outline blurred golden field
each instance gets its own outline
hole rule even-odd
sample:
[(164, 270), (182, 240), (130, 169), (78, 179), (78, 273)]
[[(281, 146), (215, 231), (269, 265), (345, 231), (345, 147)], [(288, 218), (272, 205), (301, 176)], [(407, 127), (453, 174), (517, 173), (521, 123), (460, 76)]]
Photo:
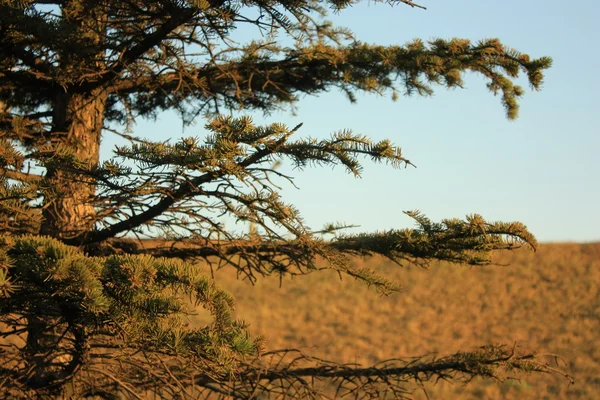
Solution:
[[(426, 385), (427, 393), (431, 399), (600, 399), (600, 243), (592, 244), (543, 244), (536, 253), (524, 249), (496, 254), (494, 261), (502, 266), (473, 267), (434, 263), (428, 271), (417, 267), (402, 268), (382, 259), (368, 259), (368, 266), (403, 285), (403, 291), (385, 298), (350, 278), (339, 279), (338, 275), (329, 271), (284, 280), (280, 289), (278, 277), (263, 278), (254, 286), (237, 278), (234, 271), (226, 268), (214, 274), (219, 286), (230, 291), (237, 299), (236, 317), (250, 323), (253, 331), (266, 336), (268, 349), (298, 348), (311, 355), (339, 362), (355, 362), (366, 365), (394, 357), (408, 357), (432, 354), (443, 355), (492, 343), (517, 344), (524, 349), (560, 355), (566, 362), (559, 367), (575, 378), (575, 384), (569, 386), (567, 380), (557, 375), (522, 375), (520, 381), (510, 380), (501, 383), (489, 380), (475, 380), (467, 385), (443, 383)], [(415, 387), (415, 399), (427, 398), (422, 390)]]

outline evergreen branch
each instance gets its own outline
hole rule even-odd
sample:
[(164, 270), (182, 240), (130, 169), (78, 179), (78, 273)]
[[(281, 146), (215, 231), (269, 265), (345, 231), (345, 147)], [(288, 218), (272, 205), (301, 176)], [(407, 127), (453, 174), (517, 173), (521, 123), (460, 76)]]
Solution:
[[(427, 224), (423, 216), (415, 212), (407, 213), (418, 221), (420, 228), (399, 230), (380, 233), (340, 236), (329, 241), (325, 241), (310, 233), (303, 234), (294, 240), (276, 239), (270, 236), (263, 238), (256, 236), (250, 239), (232, 238), (228, 241), (212, 242), (208, 240), (167, 242), (162, 246), (133, 246), (123, 239), (112, 244), (117, 249), (124, 246), (128, 252), (158, 256), (169, 256), (187, 260), (204, 259), (212, 263), (211, 258), (236, 268), (252, 282), (256, 280), (255, 274), (303, 275), (322, 269), (331, 269), (364, 282), (384, 295), (402, 289), (398, 284), (385, 279), (375, 272), (367, 269), (357, 269), (351, 264), (352, 257), (383, 256), (402, 266), (412, 264), (425, 267), (432, 261), (445, 261), (453, 263), (484, 266), (491, 263), (492, 250), (504, 250), (518, 248), (522, 243), (535, 249), (538, 243), (521, 223), (488, 223), (479, 216), (468, 216), (465, 221), (451, 220), (438, 224)], [(318, 258), (325, 260), (324, 264), (317, 265)]]
[[(118, 163), (110, 162), (105, 169), (88, 170), (67, 167), (69, 172), (81, 177), (89, 177), (108, 190), (101, 197), (108, 200), (114, 213), (118, 211), (117, 202), (122, 205), (134, 206), (141, 210), (100, 231), (91, 232), (82, 243), (87, 244), (98, 242), (145, 224), (174, 225), (173, 219), (161, 223), (158, 217), (185, 211), (182, 201), (194, 199), (215, 198), (220, 201), (228, 199), (243, 205), (250, 214), (242, 216), (242, 212), (223, 202), (223, 212), (245, 220), (251, 220), (270, 230), (257, 214), (264, 215), (276, 225), (282, 226), (295, 236), (304, 231), (299, 219), (286, 214), (288, 207), (277, 203), (277, 198), (272, 196), (263, 197), (261, 192), (277, 193), (266, 172), (249, 167), (271, 160), (275, 157), (289, 157), (301, 168), (310, 163), (336, 165), (341, 164), (358, 177), (361, 169), (357, 156), (370, 156), (374, 161), (388, 162), (395, 167), (412, 164), (402, 156), (401, 150), (387, 141), (373, 143), (368, 138), (347, 132), (338, 133), (326, 140), (307, 139), (290, 142), (288, 138), (299, 129), (300, 125), (291, 130), (278, 123), (266, 128), (253, 126), (249, 118), (218, 118), (206, 126), (216, 134), (206, 138), (206, 145), (200, 145), (196, 139), (189, 138), (175, 144), (145, 142), (116, 150), (119, 156), (137, 161), (149, 170), (168, 167), (174, 168), (173, 172), (158, 173), (150, 172), (151, 177), (141, 182), (122, 183), (113, 181), (130, 175), (132, 171), (119, 171)], [(202, 188), (209, 183), (224, 184), (227, 190), (234, 190), (234, 181), (251, 187), (256, 195), (249, 197), (243, 193), (235, 194), (220, 190), (215, 191)], [(149, 196), (155, 197), (162, 194), (162, 199), (149, 207)], [(83, 239), (83, 234), (80, 238), (66, 239), (66, 243), (74, 244)], [(277, 211), (278, 215), (270, 212), (270, 208)], [(94, 202), (101, 202), (99, 197)]]
[[(228, 171), (216, 172), (208, 172), (182, 183), (176, 188), (170, 190), (167, 196), (163, 197), (160, 201), (143, 212), (132, 216), (128, 219), (117, 223), (103, 230), (86, 233), (74, 238), (63, 239), (66, 244), (85, 245), (100, 242), (115, 236), (120, 233), (137, 227), (147, 222), (160, 215), (166, 211), (177, 202), (195, 193), (202, 193), (201, 185), (209, 183), (216, 180), (228, 174)], [(243, 160), (235, 164), (239, 169), (244, 169), (251, 165), (255, 164), (266, 157), (276, 152), (279, 148), (301, 125), (299, 125), (293, 129), (276, 141), (251, 155)]]
[[(405, 367), (380, 367), (362, 368), (338, 366), (331, 367), (336, 364), (320, 361), (325, 365), (318, 367), (292, 369), (288, 370), (284, 369), (261, 371), (260, 375), (241, 380), (253, 381), (257, 379), (269, 381), (276, 381), (281, 379), (303, 377), (342, 378), (365, 377), (376, 378), (388, 376), (398, 376), (403, 381), (409, 378), (419, 380), (421, 375), (430, 377), (434, 375), (443, 376), (449, 373), (462, 373), (469, 377), (479, 376), (496, 377), (494, 369), (489, 369), (490, 366), (496, 367), (510, 364), (510, 368), (520, 368), (530, 372), (535, 368), (541, 371), (545, 369), (543, 364), (533, 364), (529, 362), (537, 357), (535, 353), (515, 354), (514, 349), (508, 350), (502, 346), (483, 347), (479, 352), (463, 352), (426, 362), (412, 361)], [(394, 362), (382, 361), (381, 365), (390, 364)], [(311, 361), (315, 358), (306, 358)]]
[[(243, 396), (264, 394), (269, 395), (296, 393), (298, 397), (321, 398), (328, 395), (315, 389), (315, 380), (330, 382), (337, 386), (335, 398), (351, 397), (355, 398), (368, 393), (372, 397), (383, 397), (390, 393), (394, 398), (407, 399), (412, 398), (412, 392), (406, 388), (406, 383), (411, 381), (418, 384), (430, 381), (449, 380), (468, 382), (477, 377), (485, 377), (503, 381), (510, 378), (505, 375), (516, 371), (528, 373), (539, 372), (561, 375), (571, 384), (575, 381), (571, 376), (553, 367), (535, 353), (523, 353), (515, 351), (515, 346), (509, 348), (504, 345), (483, 346), (474, 352), (462, 352), (439, 358), (416, 358), (408, 361), (398, 360), (387, 360), (369, 368), (363, 368), (358, 365), (342, 365), (328, 361), (306, 356), (298, 350), (290, 349), (266, 353), (258, 361), (258, 365), (250, 364), (245, 371), (240, 372), (238, 380), (232, 380), (226, 384), (197, 373), (194, 380), (200, 385), (212, 390), (214, 386), (208, 386), (207, 383), (219, 384), (220, 388), (216, 393), (220, 393), (224, 390)], [(299, 366), (304, 364), (313, 365), (305, 367)], [(267, 365), (260, 365), (261, 361)]]
[[(357, 90), (380, 93), (390, 90), (394, 94), (400, 85), (407, 96), (415, 92), (429, 96), (432, 92), (430, 84), (439, 84), (448, 87), (463, 87), (462, 74), (468, 71), (479, 73), (489, 79), (488, 86), (492, 92), (502, 91), (502, 100), (509, 118), (516, 118), (518, 109), (517, 98), (522, 95), (522, 89), (512, 83), (511, 79), (517, 76), (520, 70), (526, 73), (533, 88), (539, 89), (543, 79), (543, 70), (551, 66), (551, 59), (544, 57), (534, 60), (502, 45), (497, 39), (491, 39), (475, 44), (463, 39), (442, 40), (438, 39), (426, 45), (418, 40), (403, 46), (375, 46), (356, 42), (347, 46), (333, 46), (320, 43), (300, 48), (270, 48), (260, 55), (259, 60), (245, 55), (239, 58), (228, 57), (222, 61), (215, 59), (200, 68), (186, 68), (186, 73), (169, 73), (161, 75), (160, 80), (149, 77), (138, 80), (122, 80), (114, 86), (121, 95), (144, 93), (144, 102), (165, 103), (157, 98), (183, 87), (183, 92), (176, 95), (182, 98), (194, 97), (202, 102), (218, 101), (231, 108), (242, 106), (267, 110), (275, 106), (296, 102), (296, 93), (315, 94), (336, 86), (348, 94)], [(254, 47), (234, 49), (238, 52), (255, 52)], [(422, 82), (422, 78), (426, 79), (429, 83)], [(394, 83), (399, 80), (402, 85)]]
[[(394, 230), (380, 233), (341, 236), (331, 241), (322, 241), (314, 238), (312, 244), (316, 247), (326, 248), (343, 253), (362, 256), (381, 255), (396, 261), (408, 260), (431, 259), (479, 265), (489, 264), (489, 259), (481, 256), (492, 250), (514, 249), (522, 243), (527, 245), (533, 249), (537, 249), (537, 241), (524, 225), (517, 223), (486, 223), (483, 231), (467, 231), (465, 227), (470, 225), (461, 221), (461, 227), (445, 228), (435, 232), (428, 232), (421, 224), (421, 229)], [(167, 241), (164, 247), (156, 248), (138, 249), (132, 251), (157, 256), (165, 256), (169, 254), (180, 259), (206, 258), (214, 256), (259, 253), (290, 256), (311, 250), (305, 239), (298, 239), (281, 242), (248, 240), (236, 240), (230, 243), (220, 243), (218, 249), (212, 246), (203, 246), (192, 241), (181, 247), (171, 247)]]
[[(107, 257), (86, 257), (79, 250), (49, 238), (30, 236), (0, 236), (0, 296), (0, 337), (7, 331), (14, 335), (24, 326), (28, 327), (27, 347), (16, 346), (5, 353), (19, 361), (0, 369), (0, 381), (17, 375), (21, 387), (43, 391), (50, 391), (65, 384), (65, 378), (77, 383), (75, 373), (95, 366), (90, 361), (94, 356), (90, 349), (126, 355), (127, 363), (142, 365), (133, 372), (137, 378), (144, 365), (154, 365), (140, 360), (140, 350), (153, 356), (163, 355), (171, 360), (186, 357), (211, 360), (213, 371), (221, 370), (226, 376), (228, 369), (234, 369), (242, 357), (256, 355), (261, 346), (261, 338), (251, 339), (246, 324), (231, 318), (234, 301), (231, 295), (217, 287), (194, 266), (177, 260), (127, 255)], [(190, 327), (186, 317), (198, 306), (203, 306), (212, 316), (212, 323), (202, 328)], [(44, 366), (35, 366), (52, 372), (36, 382), (32, 382), (28, 370), (32, 365), (22, 362), (31, 353), (38, 354), (36, 360)], [(36, 322), (40, 337), (31, 338), (31, 325)], [(180, 364), (170, 365), (169, 376), (179, 369)], [(138, 391), (138, 385), (133, 385), (133, 393)], [(120, 379), (128, 376), (116, 374)], [(5, 287), (7, 282), (16, 284)], [(53, 340), (41, 340), (44, 336)]]
[(39, 195), (37, 186), (29, 182), (14, 184), (9, 184), (6, 177), (0, 176), (0, 233), (21, 234), (29, 234), (38, 232), (41, 222), (41, 214), (40, 209), (30, 204), (39, 200)]
[[(26, 44), (10, 42), (6, 39), (6, 31), (4, 27), (0, 27), (0, 42), (3, 46), (3, 51), (5, 51), (7, 56), (11, 56), (18, 59), (26, 66), (32, 70), (47, 76), (52, 75), (54, 69), (51, 63), (44, 60), (39, 56), (28, 50)], [(22, 14), (12, 18), (26, 18)], [(8, 11), (12, 13), (15, 9)], [(5, 8), (4, 10), (5, 14), (7, 11)]]
[(412, 2), (412, 0), (394, 0), (400, 3), (405, 4), (411, 7), (415, 8), (419, 8), (424, 10), (428, 9), (427, 8), (423, 6)]
[[(200, 10), (195, 7), (182, 8), (165, 9), (165, 15), (169, 15), (169, 18), (157, 29), (153, 32), (144, 36), (144, 38), (132, 47), (123, 51), (122, 56), (115, 62), (111, 65), (107, 67), (105, 72), (101, 73), (97, 79), (87, 81), (81, 84), (77, 90), (81, 92), (90, 92), (109, 83), (118, 77), (121, 72), (128, 68), (130, 64), (134, 64), (144, 54), (165, 40), (172, 32), (192, 19)], [(207, 0), (207, 3), (214, 7), (222, 4), (222, 0)]]
[[(48, 74), (52, 71), (52, 64), (35, 54), (33, 51), (38, 46), (31, 46), (31, 38), (34, 37), (39, 40), (48, 40), (48, 37), (41, 37), (45, 34), (55, 31), (52, 24), (40, 17), (38, 13), (25, 13), (26, 6), (18, 7), (2, 2), (0, 5), (1, 14), (0, 21), (0, 43), (3, 45), (2, 50), (9, 58), (14, 57), (18, 59), (26, 66), (41, 73)], [(14, 35), (17, 31), (22, 35)], [(9, 26), (8, 21), (14, 22)]]
[(20, 90), (27, 90), (31, 91), (35, 88), (41, 91), (43, 89), (52, 89), (56, 87), (50, 78), (31, 73), (28, 71), (2, 71), (0, 74), (0, 87), (5, 88), (18, 84), (20, 86)]
[(40, 182), (43, 178), (43, 176), (32, 173), (28, 173), (24, 172), (5, 169), (0, 169), (0, 175), (8, 179), (17, 180), (21, 182), (26, 182), (33, 183)]

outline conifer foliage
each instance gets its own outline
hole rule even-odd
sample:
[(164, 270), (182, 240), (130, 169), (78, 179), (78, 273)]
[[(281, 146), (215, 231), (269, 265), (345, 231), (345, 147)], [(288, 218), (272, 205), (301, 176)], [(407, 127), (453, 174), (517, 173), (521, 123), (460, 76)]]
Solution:
[[(353, 102), (358, 91), (398, 95), (430, 95), (435, 87), (462, 87), (465, 72), (483, 75), (491, 92), (498, 95), (509, 119), (516, 118), (522, 89), (514, 81), (523, 72), (533, 89), (539, 90), (550, 58), (533, 59), (491, 38), (475, 43), (462, 39), (415, 40), (404, 45), (384, 46), (362, 43), (349, 32), (326, 21), (326, 9), (341, 10), (354, 4), (344, 0), (146, 0), (0, 0), (0, 370), (1, 397), (62, 396), (77, 398), (141, 398), (153, 394), (165, 398), (336, 397), (409, 396), (411, 381), (502, 376), (499, 370), (553, 371), (533, 354), (522, 354), (504, 346), (491, 346), (438, 359), (395, 360), (369, 368), (336, 364), (291, 350), (265, 352), (261, 338), (253, 338), (244, 322), (231, 318), (235, 300), (201, 272), (201, 265), (235, 268), (252, 282), (264, 275), (302, 275), (326, 267), (366, 282), (385, 295), (400, 289), (371, 270), (354, 268), (350, 257), (380, 255), (399, 263), (425, 265), (433, 259), (476, 265), (489, 264), (490, 251), (527, 245), (535, 249), (536, 240), (521, 223), (489, 222), (477, 215), (435, 223), (416, 211), (409, 212), (417, 228), (351, 235), (344, 233), (344, 226), (329, 225), (317, 232), (305, 225), (297, 208), (281, 199), (281, 183), (294, 181), (277, 167), (281, 161), (299, 167), (338, 166), (359, 177), (364, 158), (402, 169), (412, 164), (390, 140), (376, 142), (347, 130), (325, 139), (308, 138), (300, 126), (291, 128), (281, 124), (258, 126), (249, 118), (223, 115), (241, 109), (268, 112), (293, 106), (301, 95), (315, 95), (337, 87)], [(204, 119), (207, 135), (164, 142), (131, 135), (131, 126), (140, 118), (155, 118), (164, 110), (177, 110), (185, 124)], [(120, 135), (130, 143), (116, 149), (112, 158), (101, 163), (99, 151), (103, 135)], [(207, 310), (207, 324), (194, 327), (187, 322), (193, 307)], [(249, 234), (226, 229), (222, 217), (253, 226)], [(131, 237), (158, 236), (158, 245), (144, 246)], [(239, 40), (236, 27), (255, 31), (254, 40)], [(409, 0), (389, 2), (423, 9)]]

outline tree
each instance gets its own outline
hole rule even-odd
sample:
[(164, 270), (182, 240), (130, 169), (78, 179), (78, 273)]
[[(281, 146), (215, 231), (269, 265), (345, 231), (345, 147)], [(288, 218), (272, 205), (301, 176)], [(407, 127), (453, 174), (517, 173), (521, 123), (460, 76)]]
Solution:
[[(151, 392), (167, 398), (279, 396), (320, 396), (319, 379), (334, 384), (338, 395), (407, 395), (407, 380), (495, 378), (500, 368), (546, 372), (554, 370), (531, 353), (518, 353), (504, 346), (492, 346), (439, 359), (396, 361), (370, 368), (339, 365), (292, 351), (264, 352), (261, 338), (252, 338), (245, 324), (232, 318), (233, 299), (199, 271), (199, 259), (216, 268), (230, 266), (252, 281), (263, 275), (306, 274), (321, 268), (315, 261), (323, 258), (330, 268), (365, 282), (386, 295), (399, 287), (369, 270), (354, 269), (349, 257), (382, 255), (398, 263), (427, 264), (431, 259), (478, 265), (489, 264), (491, 250), (537, 245), (534, 236), (520, 223), (491, 223), (476, 215), (434, 223), (418, 212), (409, 212), (418, 228), (354, 235), (343, 234), (343, 226), (330, 225), (316, 232), (305, 226), (296, 207), (281, 201), (279, 182), (293, 180), (275, 165), (285, 159), (302, 168), (312, 165), (340, 165), (354, 175), (361, 175), (361, 156), (399, 168), (411, 164), (390, 141), (375, 142), (346, 130), (327, 139), (297, 139), (301, 126), (291, 129), (283, 125), (255, 126), (249, 117), (223, 116), (222, 110), (274, 110), (293, 106), (301, 94), (315, 95), (335, 87), (346, 93), (351, 102), (356, 92), (430, 95), (433, 85), (461, 88), (464, 72), (481, 73), (488, 81), (488, 89), (499, 95), (509, 118), (516, 118), (522, 89), (512, 81), (523, 72), (533, 89), (539, 89), (550, 58), (533, 59), (490, 38), (475, 44), (463, 39), (420, 41), (389, 47), (365, 44), (324, 20), (326, 7), (340, 10), (353, 4), (343, 0), (258, 0), (247, 2), (212, 0), (113, 1), (63, 0), (2, 0), (0, 4), (0, 292), (1, 338), (0, 389), (9, 396), (50, 395), (110, 398), (138, 398)], [(206, 117), (209, 136), (164, 143), (132, 136), (129, 129), (138, 118), (156, 118), (162, 110), (177, 110), (185, 124)], [(130, 144), (116, 149), (113, 159), (101, 163), (99, 153), (101, 136), (112, 133), (126, 138)], [(201, 328), (185, 323), (192, 306), (204, 306), (213, 320)], [(262, 36), (244, 45), (230, 39), (235, 27), (253, 26)], [(250, 235), (225, 229), (223, 216), (253, 225)], [(159, 246), (142, 246), (130, 236), (160, 236)], [(396, 0), (398, 4), (422, 8), (408, 0)]]

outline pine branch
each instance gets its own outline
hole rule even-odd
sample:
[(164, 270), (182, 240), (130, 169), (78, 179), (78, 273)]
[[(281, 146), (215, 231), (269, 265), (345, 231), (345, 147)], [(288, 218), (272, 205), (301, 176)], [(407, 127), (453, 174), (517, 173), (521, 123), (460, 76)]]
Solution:
[(160, 27), (153, 32), (144, 36), (143, 40), (124, 51), (121, 57), (115, 62), (107, 67), (105, 71), (96, 79), (87, 81), (81, 84), (77, 90), (82, 93), (85, 92), (90, 92), (98, 88), (107, 84), (113, 80), (131, 64), (135, 63), (142, 55), (163, 41), (173, 31), (191, 19), (200, 11), (193, 7), (187, 8), (175, 8), (165, 10), (165, 15), (171, 15)]
[[(296, 101), (296, 93), (315, 94), (337, 87), (348, 94), (360, 91), (381, 93), (388, 91), (395, 93), (430, 95), (432, 91), (431, 84), (438, 84), (450, 88), (463, 86), (462, 75), (467, 71), (479, 73), (489, 80), (488, 88), (494, 93), (501, 92), (503, 105), (507, 108), (507, 116), (512, 119), (516, 118), (518, 110), (517, 99), (524, 93), (521, 88), (514, 85), (511, 79), (517, 77), (520, 71), (526, 73), (533, 88), (540, 89), (543, 78), (543, 70), (549, 68), (551, 61), (547, 56), (534, 60), (502, 45), (497, 39), (491, 39), (475, 44), (463, 39), (442, 40), (438, 39), (426, 45), (418, 40), (403, 46), (372, 46), (357, 42), (343, 47), (321, 44), (294, 49), (273, 47), (260, 55), (260, 61), (246, 61), (244, 56), (237, 58), (227, 57), (227, 61), (214, 60), (195, 70), (186, 69), (185, 73), (164, 73), (159, 80), (149, 77), (142, 77), (138, 80), (123, 80), (115, 84), (115, 90), (124, 97), (130, 93), (143, 93), (148, 96), (145, 101), (153, 102), (152, 98), (170, 93), (176, 96), (172, 99), (193, 97), (203, 103), (215, 101), (231, 108), (244, 107), (266, 110)], [(234, 49), (238, 52), (255, 51), (248, 48)]]
[[(163, 197), (158, 203), (150, 207), (145, 211), (113, 225), (103, 230), (84, 234), (78, 237), (63, 240), (67, 244), (85, 245), (102, 241), (115, 236), (120, 233), (137, 227), (147, 222), (160, 215), (166, 211), (177, 202), (195, 193), (202, 193), (201, 186), (208, 183), (216, 180), (228, 174), (228, 171), (223, 171), (219, 173), (208, 172), (182, 183), (177, 187), (169, 190), (167, 196)], [(264, 158), (274, 153), (300, 126), (297, 126), (272, 144), (258, 151), (241, 161), (235, 164), (238, 168), (243, 169), (258, 162)]]
[[(537, 241), (524, 225), (517, 223), (487, 222), (479, 216), (469, 216), (464, 220), (446, 220), (439, 224), (427, 223), (426, 218), (415, 212), (408, 212), (418, 222), (418, 228), (377, 233), (340, 236), (330, 241), (323, 240), (320, 236), (307, 233), (293, 240), (275, 239), (269, 236), (263, 238), (256, 236), (250, 239), (236, 238), (221, 241), (201, 240), (179, 240), (175, 242), (165, 241), (162, 246), (145, 247), (142, 243), (133, 247), (130, 241), (122, 239), (113, 243), (114, 249), (122, 248), (134, 254), (148, 254), (158, 257), (175, 257), (186, 260), (204, 259), (211, 264), (226, 265), (237, 269), (252, 282), (256, 282), (256, 275), (303, 275), (322, 269), (331, 269), (364, 282), (382, 294), (387, 294), (400, 290), (401, 286), (382, 277), (374, 271), (367, 269), (358, 269), (352, 265), (352, 257), (384, 256), (403, 267), (410, 264), (426, 267), (431, 261), (441, 261), (482, 266), (492, 264), (491, 255), (494, 250), (509, 250), (525, 245), (533, 249), (537, 248)], [(317, 265), (318, 259), (325, 261)]]
[[(211, 365), (210, 371), (223, 376), (230, 374), (244, 357), (256, 355), (261, 347), (261, 338), (251, 338), (245, 324), (232, 318), (233, 298), (192, 266), (177, 260), (127, 255), (107, 257), (87, 257), (78, 250), (46, 237), (0, 235), (0, 336), (22, 337), (24, 327), (29, 335), (25, 345), (3, 350), (3, 357), (13, 357), (16, 362), (0, 366), (0, 390), (3, 394), (6, 380), (16, 376), (15, 386), (50, 394), (68, 381), (77, 385), (83, 369), (94, 367), (95, 350), (106, 356), (107, 351), (113, 352), (111, 360), (125, 354), (128, 363), (138, 363), (141, 367), (133, 371), (135, 376), (148, 365), (140, 357), (141, 351), (153, 356), (164, 356), (171, 360), (190, 359), (206, 359)], [(198, 306), (204, 307), (212, 317), (211, 323), (203, 327), (190, 327), (187, 316)], [(110, 360), (105, 360), (105, 367), (110, 367)], [(127, 374), (118, 375), (126, 379)]]
[(16, 180), (22, 182), (26, 182), (33, 183), (40, 182), (43, 178), (43, 176), (32, 173), (28, 173), (24, 172), (5, 169), (0, 169), (0, 176), (10, 179)]
[[(347, 132), (333, 135), (331, 139), (317, 141), (312, 138), (290, 142), (290, 138), (301, 126), (290, 129), (277, 123), (268, 127), (255, 127), (249, 118), (219, 118), (206, 126), (216, 134), (207, 138), (206, 144), (202, 145), (195, 139), (185, 139), (174, 145), (148, 142), (117, 150), (118, 156), (135, 160), (150, 171), (157, 168), (174, 168), (173, 172), (160, 173), (148, 172), (149, 178), (144, 178), (142, 183), (112, 183), (111, 179), (122, 179), (124, 174), (112, 172), (119, 164), (112, 163), (109, 169), (88, 170), (75, 168), (67, 162), (64, 167), (72, 173), (90, 179), (107, 188), (106, 195), (93, 201), (102, 204), (118, 202), (129, 207), (135, 206), (137, 212), (101, 230), (85, 233), (76, 238), (65, 239), (65, 243), (85, 245), (102, 241), (146, 224), (157, 224), (159, 217), (182, 212), (186, 208), (184, 201), (196, 201), (202, 204), (210, 197), (222, 202), (222, 211), (242, 219), (258, 218), (257, 213), (265, 216), (295, 235), (301, 234), (303, 225), (299, 219), (284, 215), (284, 210), (275, 215), (268, 208), (282, 210), (289, 207), (278, 204), (278, 197), (264, 197), (260, 192), (277, 193), (265, 172), (249, 168), (277, 158), (289, 158), (300, 168), (309, 164), (342, 165), (350, 172), (358, 176), (361, 169), (358, 156), (368, 156), (379, 162), (387, 162), (397, 168), (411, 163), (402, 156), (400, 149), (386, 141), (373, 143), (367, 138)], [(203, 187), (209, 184), (225, 185), (228, 190), (238, 191), (233, 186), (235, 181), (253, 186), (255, 194), (251, 198), (242, 193), (233, 194), (223, 190), (209, 190)], [(250, 215), (242, 216), (242, 212), (231, 206), (232, 201), (244, 206)], [(176, 226), (177, 222), (171, 221), (162, 225)], [(149, 202), (149, 198), (161, 198), (155, 202)], [(54, 157), (54, 164), (61, 162)]]
[[(298, 350), (290, 349), (266, 353), (259, 358), (256, 364), (248, 364), (236, 378), (226, 383), (218, 381), (201, 373), (194, 376), (193, 381), (214, 394), (226, 393), (241, 398), (260, 395), (271, 396), (314, 398), (328, 397), (334, 394), (323, 389), (319, 390), (316, 382), (329, 383), (336, 388), (333, 398), (358, 397), (368, 394), (372, 397), (383, 397), (387, 394), (400, 399), (412, 399), (412, 391), (407, 388), (407, 382), (422, 384), (429, 381), (446, 380), (468, 382), (477, 377), (491, 378), (501, 381), (511, 378), (506, 376), (515, 372), (526, 373), (538, 372), (562, 375), (571, 384), (575, 383), (571, 376), (555, 368), (536, 353), (523, 353), (504, 345), (483, 346), (474, 352), (463, 352), (439, 358), (416, 358), (408, 361), (398, 360), (387, 360), (369, 368), (364, 368), (358, 365), (342, 365), (328, 361), (306, 356)], [(181, 377), (181, 381), (188, 383), (189, 379)]]
[[(317, 367), (288, 369), (280, 368), (262, 371), (257, 376), (241, 378), (250, 382), (255, 380), (276, 381), (303, 377), (326, 378), (360, 378), (367, 377), (376, 379), (388, 376), (396, 376), (400, 381), (415, 380), (428, 380), (435, 376), (442, 377), (458, 373), (464, 374), (467, 380), (476, 376), (497, 378), (496, 368), (506, 366), (512, 369), (521, 369), (528, 372), (537, 371), (547, 371), (546, 365), (536, 362), (537, 355), (533, 353), (520, 354), (515, 352), (515, 348), (509, 349), (504, 346), (486, 346), (475, 352), (462, 352), (437, 359), (427, 360), (418, 359), (410, 361), (407, 366), (392, 367), (393, 361), (382, 361), (378, 366), (367, 368), (347, 367), (321, 360), (322, 366)], [(294, 363), (298, 363), (298, 358), (304, 358), (300, 353), (294, 358)], [(264, 356), (286, 352), (287, 350), (281, 350)], [(314, 361), (314, 358), (306, 357), (306, 361)], [(572, 378), (565, 374), (571, 382)]]
[(396, 0), (399, 2), (410, 6), (414, 8), (419, 8), (424, 10), (428, 9), (427, 8), (418, 4), (414, 3), (410, 0)]

